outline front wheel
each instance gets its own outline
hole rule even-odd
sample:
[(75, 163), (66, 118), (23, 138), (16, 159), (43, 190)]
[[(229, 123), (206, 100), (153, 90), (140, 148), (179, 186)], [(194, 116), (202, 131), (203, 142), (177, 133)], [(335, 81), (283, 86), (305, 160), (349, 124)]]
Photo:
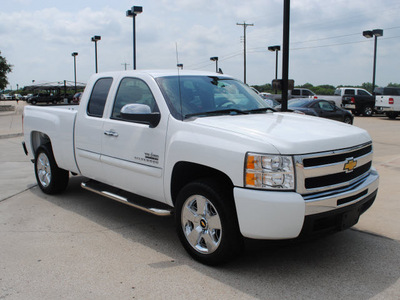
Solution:
[(344, 123), (348, 124), (352, 124), (353, 122), (352, 123), (352, 118), (349, 116), (345, 116), (344, 121)]
[(69, 172), (58, 167), (56, 163), (50, 145), (43, 145), (36, 150), (35, 163), (35, 173), (37, 182), (40, 188), (44, 193), (49, 194), (55, 194), (63, 192), (67, 187), (69, 179)]
[(243, 247), (243, 240), (240, 233), (235, 210), (231, 191), (227, 192), (228, 188), (223, 188), (223, 184), (213, 180), (202, 180), (190, 183), (181, 190), (177, 198), (175, 219), (177, 228), (177, 232), (182, 244), (188, 253), (195, 259), (207, 265), (215, 265), (226, 262), (242, 251)]

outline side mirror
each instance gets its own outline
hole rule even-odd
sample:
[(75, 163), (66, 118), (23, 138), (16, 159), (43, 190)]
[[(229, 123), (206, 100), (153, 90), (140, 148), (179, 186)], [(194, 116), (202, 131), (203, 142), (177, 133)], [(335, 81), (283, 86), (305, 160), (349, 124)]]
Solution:
[(147, 124), (152, 128), (156, 127), (159, 123), (161, 118), (160, 112), (156, 112), (152, 113), (151, 109), (148, 105), (142, 104), (128, 104), (124, 106), (123, 106), (120, 113), (122, 118), (131, 121), (144, 124)]

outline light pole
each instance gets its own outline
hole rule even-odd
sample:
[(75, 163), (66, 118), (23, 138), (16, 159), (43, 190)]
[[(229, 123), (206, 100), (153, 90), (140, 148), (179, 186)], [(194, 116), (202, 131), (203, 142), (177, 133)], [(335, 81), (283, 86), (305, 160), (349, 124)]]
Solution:
[(216, 73), (218, 73), (218, 57), (210, 57), (211, 62), (212, 61), (215, 61), (216, 63)]
[(98, 68), (97, 51), (97, 41), (101, 40), (101, 36), (98, 36), (96, 35), (91, 38), (91, 41), (95, 43), (95, 72), (98, 73)]
[(74, 52), (71, 54), (74, 58), (74, 74), (75, 90), (75, 94), (77, 91), (77, 87), (76, 72), (76, 57), (78, 54), (78, 52)]
[[(270, 46), (269, 45), (268, 50), (272, 52), (276, 52), (276, 58), (275, 75), (275, 80), (277, 80), (278, 76), (277, 78), (278, 70), (278, 52), (279, 52), (281, 48), (280, 49), (280, 45), (276, 45), (274, 46)], [(277, 90), (275, 88), (275, 94), (277, 94)]]
[(136, 42), (135, 23), (135, 19), (136, 15), (142, 13), (143, 11), (142, 7), (140, 6), (133, 6), (131, 9), (126, 11), (126, 16), (128, 17), (132, 17), (133, 19), (133, 69), (136, 70)]
[(376, 60), (377, 42), (377, 37), (379, 37), (383, 36), (383, 30), (381, 29), (373, 29), (375, 30), (371, 30), (363, 31), (363, 36), (367, 38), (372, 38), (373, 36), (375, 37), (374, 44), (374, 51), (373, 70), (372, 89), (372, 94), (375, 95), (375, 82), (376, 64)]

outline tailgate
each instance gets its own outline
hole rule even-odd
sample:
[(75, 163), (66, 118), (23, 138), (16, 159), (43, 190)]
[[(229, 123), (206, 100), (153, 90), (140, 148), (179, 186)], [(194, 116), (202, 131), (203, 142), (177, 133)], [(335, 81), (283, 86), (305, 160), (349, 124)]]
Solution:
[(375, 106), (380, 107), (392, 107), (394, 105), (395, 101), (395, 97), (391, 96), (376, 96), (376, 101)]

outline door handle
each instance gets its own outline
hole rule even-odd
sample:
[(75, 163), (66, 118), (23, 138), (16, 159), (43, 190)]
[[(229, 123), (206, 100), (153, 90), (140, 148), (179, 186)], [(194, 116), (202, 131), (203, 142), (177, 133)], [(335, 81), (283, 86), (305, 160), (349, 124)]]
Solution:
[(119, 135), (118, 133), (112, 130), (108, 131), (104, 131), (104, 134), (108, 136), (118, 137)]

